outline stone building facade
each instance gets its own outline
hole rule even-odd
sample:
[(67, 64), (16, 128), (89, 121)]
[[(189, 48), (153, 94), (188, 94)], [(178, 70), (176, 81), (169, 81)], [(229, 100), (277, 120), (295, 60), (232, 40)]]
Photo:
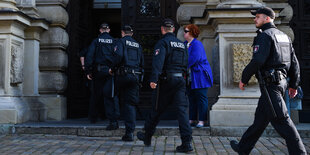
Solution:
[[(67, 77), (65, 73), (68, 62), (66, 50), (69, 42), (69, 36), (65, 29), (69, 19), (66, 9), (69, 0), (0, 0), (0, 106), (0, 123), (19, 123), (27, 121), (60, 120), (66, 119), (67, 107), (66, 97), (63, 96), (67, 83)], [(179, 5), (176, 12), (176, 19), (180, 27), (192, 23), (198, 25), (202, 32), (199, 38), (203, 43), (207, 52), (207, 56), (212, 67), (215, 81), (214, 87), (209, 90), (208, 97), (219, 98), (210, 110), (210, 125), (214, 131), (223, 133), (229, 129), (248, 127), (253, 121), (254, 113), (260, 93), (258, 88), (257, 81), (253, 78), (246, 90), (241, 92), (237, 85), (243, 69), (251, 58), (251, 46), (256, 29), (253, 23), (253, 17), (249, 11), (262, 6), (267, 6), (275, 9), (276, 17), (275, 24), (292, 38), (294, 38), (294, 32), (290, 26), (294, 11), (288, 0), (176, 0)], [(180, 28), (177, 33), (181, 40), (184, 29)], [(109, 1), (102, 0), (104, 5), (108, 5)], [(114, 2), (112, 6), (118, 6)]]

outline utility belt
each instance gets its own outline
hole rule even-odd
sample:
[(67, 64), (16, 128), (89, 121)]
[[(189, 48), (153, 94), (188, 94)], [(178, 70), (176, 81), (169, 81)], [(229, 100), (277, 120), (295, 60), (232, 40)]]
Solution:
[(272, 70), (264, 71), (263, 74), (263, 80), (268, 84), (272, 83), (277, 84), (279, 84), (281, 80), (285, 79), (286, 77), (286, 76), (283, 72), (279, 70), (271, 69)]
[(126, 67), (120, 67), (116, 69), (114, 73), (116, 74), (114, 75), (121, 75), (132, 74), (137, 75), (135, 74), (140, 75), (142, 75), (142, 72), (140, 70)]
[(108, 69), (110, 68), (106, 65), (98, 64), (96, 68), (98, 69), (95, 71), (101, 72), (110, 70)]
[(160, 75), (159, 79), (164, 80), (166, 80), (173, 77), (184, 77), (184, 73), (167, 73)]

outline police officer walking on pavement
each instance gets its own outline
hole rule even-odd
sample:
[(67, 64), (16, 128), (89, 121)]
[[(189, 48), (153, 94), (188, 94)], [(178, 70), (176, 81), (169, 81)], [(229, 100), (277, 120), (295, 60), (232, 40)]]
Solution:
[[(239, 143), (234, 140), (230, 142), (232, 149), (240, 154), (249, 154), (254, 147), (259, 138), (269, 123), (270, 122), (277, 132), (285, 139), (288, 149), (290, 155), (297, 155), (306, 154), (306, 151), (299, 134), (297, 131), (295, 126), (289, 116), (287, 110), (283, 97), (287, 86), (289, 87), (289, 91), (290, 97), (294, 97), (297, 93), (296, 90), (300, 80), (300, 73), (299, 64), (294, 52), (294, 51), (291, 41), (287, 35), (276, 28), (273, 22), (275, 18), (275, 12), (270, 8), (264, 7), (251, 12), (252, 14), (256, 16), (254, 20), (257, 28), (259, 29), (253, 43), (253, 57), (250, 63), (245, 68), (242, 74), (242, 78), (239, 84), (239, 89), (244, 90), (244, 87), (248, 82), (251, 76), (255, 74), (259, 81), (262, 95), (259, 99), (257, 108), (255, 114), (254, 122), (243, 135)], [(288, 84), (285, 77), (289, 77), (291, 80)]]
[(98, 105), (104, 103), (105, 110), (106, 116), (109, 120), (109, 124), (106, 129), (109, 130), (114, 130), (119, 128), (117, 120), (119, 116), (119, 109), (117, 99), (113, 94), (113, 88), (112, 77), (109, 73), (109, 68), (111, 67), (112, 63), (113, 44), (114, 40), (109, 34), (110, 30), (108, 23), (102, 23), (99, 30), (101, 34), (92, 42), (88, 50), (86, 57), (85, 67), (88, 80), (93, 80), (93, 84), (95, 96), (95, 100), (94, 104), (90, 104), (90, 115), (91, 123), (96, 123), (98, 112)]
[(133, 133), (134, 133), (136, 121), (136, 111), (135, 107), (139, 101), (139, 92), (140, 80), (142, 80), (144, 60), (141, 46), (137, 41), (132, 38), (133, 31), (132, 26), (126, 25), (122, 27), (121, 35), (122, 33), (122, 38), (117, 41), (114, 48), (114, 55), (113, 68), (115, 69), (110, 70), (110, 74), (115, 74), (116, 78), (117, 88), (119, 93), (121, 112), (125, 122), (125, 127), (126, 131), (124, 136), (122, 136), (122, 141), (133, 141), (134, 139)]
[(161, 28), (161, 32), (163, 36), (161, 40), (158, 41), (155, 47), (152, 65), (152, 72), (150, 82), (150, 87), (155, 90), (152, 98), (153, 104), (152, 110), (148, 118), (147, 116), (144, 126), (145, 132), (138, 132), (137, 135), (138, 139), (142, 140), (146, 146), (150, 146), (152, 137), (155, 132), (156, 127), (160, 120), (159, 119), (160, 115), (166, 110), (169, 105), (175, 104), (177, 109), (177, 114), (182, 144), (176, 148), (176, 151), (181, 152), (188, 152), (193, 150), (191, 145), (192, 137), (192, 132), (191, 128), (189, 124), (188, 107), (189, 106), (188, 99), (185, 93), (186, 87), (186, 82), (184, 76), (186, 73), (188, 61), (188, 54), (186, 49), (184, 43), (177, 39), (173, 33), (175, 29), (174, 26), (174, 22), (170, 19), (165, 19), (162, 24)]

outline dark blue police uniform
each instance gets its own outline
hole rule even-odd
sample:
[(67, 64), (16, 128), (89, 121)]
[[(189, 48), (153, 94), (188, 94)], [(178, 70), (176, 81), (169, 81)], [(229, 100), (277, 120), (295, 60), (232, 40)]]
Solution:
[[(90, 104), (90, 115), (91, 121), (96, 121), (98, 113), (98, 105), (104, 103), (105, 110), (106, 116), (109, 119), (110, 123), (113, 127), (112, 130), (118, 128), (117, 120), (119, 116), (119, 112), (118, 101), (117, 97), (112, 97), (112, 90), (113, 82), (112, 77), (109, 73), (109, 69), (112, 64), (112, 54), (114, 45), (114, 39), (106, 31), (98, 36), (91, 44), (88, 50), (86, 57), (85, 67), (87, 74), (92, 74), (93, 78), (93, 84), (95, 96), (95, 104)], [(110, 130), (109, 125), (106, 129)]]
[[(117, 69), (114, 72), (116, 76), (116, 83), (119, 94), (120, 103), (121, 109), (121, 113), (124, 119), (125, 123), (126, 132), (122, 139), (124, 141), (133, 141), (133, 133), (135, 129), (136, 119), (136, 114), (135, 105), (137, 105), (139, 101), (139, 84), (141, 76), (143, 73), (144, 57), (143, 59), (142, 49), (139, 43), (131, 37), (132, 36), (127, 35), (117, 41), (114, 48), (114, 57), (113, 66)], [(132, 28), (128, 26), (129, 31)]]
[[(192, 135), (192, 131), (189, 122), (188, 107), (189, 105), (188, 98), (185, 92), (186, 90), (186, 80), (183, 78), (186, 73), (188, 62), (188, 54), (184, 43), (177, 39), (173, 33), (168, 32), (159, 40), (155, 46), (154, 54), (152, 64), (152, 73), (149, 81), (157, 84), (157, 88), (153, 91), (152, 102), (152, 110), (149, 116), (147, 117), (144, 125), (145, 133), (139, 132), (137, 135), (140, 140), (143, 140), (145, 145), (151, 145), (151, 138), (155, 132), (157, 124), (159, 123), (161, 114), (167, 109), (167, 107), (173, 104), (176, 105), (177, 111), (177, 118), (179, 123), (179, 127), (182, 143), (182, 145), (177, 147), (177, 151), (183, 152), (187, 152), (192, 150), (191, 145)], [(183, 146), (187, 146), (185, 150)], [(163, 26), (166, 26), (165, 21)], [(170, 24), (168, 20), (168, 27)]]
[[(263, 80), (265, 80), (267, 90), (276, 114), (276, 118), (272, 114), (271, 108), (267, 102), (267, 97), (264, 93), (260, 96), (255, 115), (254, 123), (249, 127), (242, 137), (237, 147), (233, 147), (241, 154), (249, 154), (254, 147), (259, 138), (269, 123), (270, 122), (275, 129), (285, 140), (290, 154), (306, 154), (305, 148), (294, 124), (288, 114), (286, 106), (283, 97), (287, 86), (296, 90), (300, 80), (299, 66), (291, 41), (287, 35), (276, 28), (273, 23), (265, 23), (257, 32), (257, 37), (255, 37), (253, 44), (253, 57), (250, 63), (247, 65), (242, 74), (242, 83), (247, 84), (252, 75), (256, 74), (256, 78), (260, 78), (257, 74), (259, 70), (262, 74)], [(287, 85), (286, 77), (290, 77), (292, 79)]]

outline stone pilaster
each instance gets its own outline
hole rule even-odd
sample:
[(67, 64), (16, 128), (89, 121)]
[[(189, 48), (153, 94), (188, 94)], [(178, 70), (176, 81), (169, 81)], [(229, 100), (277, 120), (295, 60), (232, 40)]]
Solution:
[(25, 35), (24, 31), (27, 26), (31, 25), (31, 18), (19, 12), (15, 6), (15, 1), (0, 1), (0, 5), (2, 8), (0, 12), (0, 61), (1, 59), (0, 68), (0, 76), (1, 74), (0, 83), (0, 123), (17, 123), (27, 121), (29, 118), (29, 108), (26, 101), (22, 99), (23, 91), (24, 76), (23, 72), (25, 41), (24, 42)]
[(40, 100), (46, 105), (47, 109), (47, 119), (56, 120), (61, 120), (66, 118), (66, 98), (59, 94), (63, 93), (66, 87), (67, 79), (64, 71), (67, 66), (67, 55), (65, 51), (68, 45), (69, 39), (67, 32), (66, 33), (65, 28), (68, 22), (68, 15), (64, 7), (68, 4), (68, 0), (36, 0), (36, 4), (38, 11), (39, 15), (44, 18), (51, 22), (49, 30), (45, 32), (41, 35), (41, 39), (39, 61), (39, 94), (41, 95)]

